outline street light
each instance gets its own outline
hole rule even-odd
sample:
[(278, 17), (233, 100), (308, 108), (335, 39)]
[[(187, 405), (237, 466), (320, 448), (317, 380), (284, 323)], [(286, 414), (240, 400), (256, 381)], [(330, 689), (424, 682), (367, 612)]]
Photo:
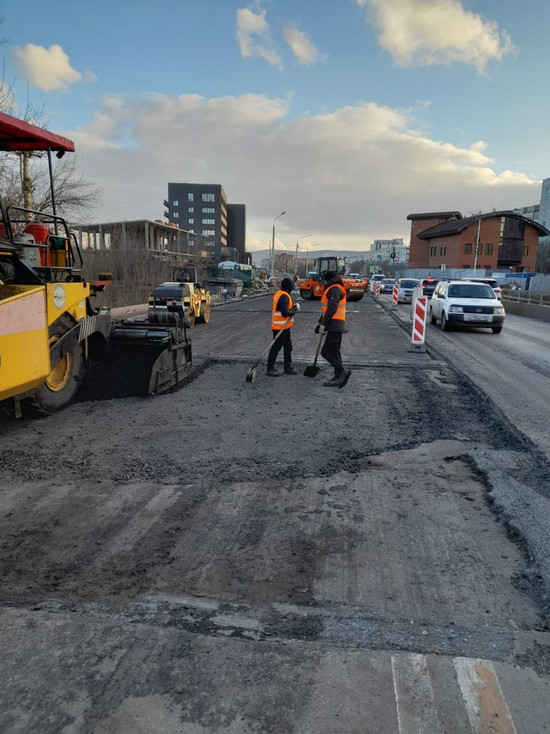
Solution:
[(272, 237), (271, 254), (271, 277), (274, 277), (275, 253), (275, 221), (287, 212), (283, 211), (273, 219)]
[(298, 269), (298, 246), (299, 240), (305, 238), (310, 237), (313, 235), (309, 234), (308, 235), (304, 235), (297, 238), (296, 243), (296, 251), (295, 256), (294, 271), (295, 275), (297, 275)]

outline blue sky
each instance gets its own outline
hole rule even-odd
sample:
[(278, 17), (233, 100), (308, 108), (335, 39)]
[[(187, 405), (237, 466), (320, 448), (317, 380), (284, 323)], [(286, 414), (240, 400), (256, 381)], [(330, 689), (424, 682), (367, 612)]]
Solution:
[(28, 99), (44, 109), (51, 129), (74, 139), (84, 175), (103, 190), (102, 202), (92, 220), (161, 218), (168, 180), (222, 183), (230, 202), (246, 204), (249, 249), (264, 249), (269, 245), (273, 217), (286, 210), (277, 223), (278, 246), (293, 249), (297, 237), (312, 232), (311, 243), (332, 248), (366, 250), (374, 238), (409, 237), (409, 212), (458, 209), (464, 213), (529, 205), (539, 201), (541, 179), (550, 175), (548, 123), (550, 102), (544, 79), (549, 60), (550, 3), (503, 0), (208, 0), (151, 3), (96, 0), (92, 5), (56, 0), (45, 3), (32, 0), (24, 4), (1, 3), (5, 83), (11, 83), (20, 106)]

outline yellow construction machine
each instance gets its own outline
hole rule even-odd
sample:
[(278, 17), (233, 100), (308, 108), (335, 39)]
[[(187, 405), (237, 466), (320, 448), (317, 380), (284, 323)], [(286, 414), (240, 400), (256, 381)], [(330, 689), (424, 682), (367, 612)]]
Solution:
[[(115, 367), (112, 378), (122, 384), (131, 383), (139, 394), (153, 394), (177, 385), (191, 370), (191, 346), (184, 324), (185, 312), (180, 304), (168, 309), (162, 317), (151, 317), (142, 321), (112, 320), (110, 310), (93, 308), (90, 299), (107, 285), (105, 281), (89, 282), (82, 277), (82, 255), (76, 239), (64, 218), (57, 215), (53, 183), (52, 152), (59, 158), (75, 149), (72, 141), (0, 112), (0, 151), (42, 151), (47, 154), (49, 164), (52, 210), (46, 213), (15, 206), (4, 206), (0, 199), (0, 407), (10, 408), (15, 416), (21, 415), (21, 404), (31, 403), (40, 413), (49, 414), (73, 401), (91, 359)], [(109, 376), (104, 377), (107, 397), (114, 395)]]

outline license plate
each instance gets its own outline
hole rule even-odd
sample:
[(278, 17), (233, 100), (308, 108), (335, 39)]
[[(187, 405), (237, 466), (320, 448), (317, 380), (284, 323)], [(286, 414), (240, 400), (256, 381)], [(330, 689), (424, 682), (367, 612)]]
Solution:
[(466, 321), (487, 322), (492, 321), (492, 316), (485, 314), (464, 314), (464, 320)]

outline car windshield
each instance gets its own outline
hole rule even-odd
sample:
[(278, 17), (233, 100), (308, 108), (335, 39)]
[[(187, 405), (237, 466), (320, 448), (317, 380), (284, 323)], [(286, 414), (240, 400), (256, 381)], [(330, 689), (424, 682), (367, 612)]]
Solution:
[(489, 285), (481, 284), (462, 284), (450, 285), (448, 293), (449, 297), (468, 298), (491, 299), (495, 298), (493, 290)]
[(401, 287), (406, 288), (413, 288), (419, 285), (420, 281), (412, 279), (408, 280), (404, 279), (406, 280), (401, 280), (400, 283)]
[(387, 285), (390, 285), (395, 283), (397, 281), (390, 279), (383, 279), (381, 282)]

